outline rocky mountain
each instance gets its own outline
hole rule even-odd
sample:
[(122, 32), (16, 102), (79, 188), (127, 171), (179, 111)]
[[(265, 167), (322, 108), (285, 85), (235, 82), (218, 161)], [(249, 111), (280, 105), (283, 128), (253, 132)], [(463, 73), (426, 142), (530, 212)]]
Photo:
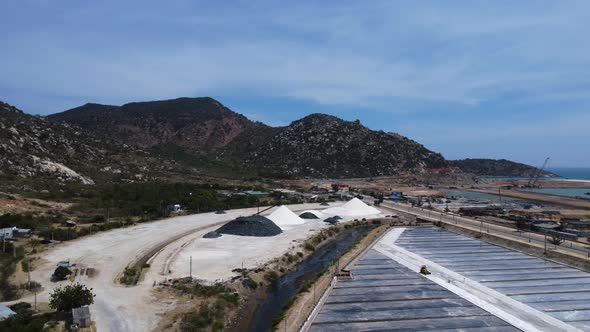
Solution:
[(367, 177), (393, 175), (408, 173), (418, 174), (435, 169), (448, 168), (449, 164), (441, 155), (430, 151), (416, 142), (397, 134), (370, 130), (358, 121), (350, 122), (326, 114), (312, 114), (283, 128), (264, 144), (259, 146), (246, 160), (246, 164), (252, 165), (270, 175), (296, 177)]
[(241, 134), (250, 131), (265, 130), (267, 126), (251, 121), (244, 116), (230, 110), (212, 98), (179, 98), (171, 100), (131, 103), (120, 106), (89, 104), (48, 116), (52, 119), (76, 125), (100, 136), (111, 137), (140, 148), (163, 148), (169, 146), (179, 147), (193, 154), (203, 154), (223, 147), (230, 143)]
[(43, 178), (64, 181), (75, 181), (87, 184), (94, 184), (97, 178), (115, 177), (132, 177), (136, 179), (145, 175), (149, 167), (143, 166), (153, 164), (163, 167), (166, 163), (149, 163), (150, 157), (131, 147), (114, 140), (97, 137), (89, 134), (83, 129), (71, 124), (57, 122), (47, 118), (29, 115), (10, 105), (0, 102), (0, 175), (39, 179)]
[[(157, 158), (156, 166), (169, 159), (188, 173), (223, 176), (311, 177), (368, 177), (407, 174), (417, 175), (436, 170), (455, 170), (440, 154), (430, 151), (418, 143), (398, 134), (370, 130), (358, 121), (350, 122), (329, 115), (313, 114), (283, 127), (271, 127), (251, 120), (230, 110), (212, 98), (180, 98), (171, 100), (132, 103), (121, 106), (88, 104), (43, 118), (19, 113), (21, 117), (31, 118), (34, 124), (31, 128), (21, 128), (18, 136), (27, 135), (37, 138), (33, 144), (43, 144), (36, 135), (45, 128), (55, 133), (58, 143), (45, 153), (35, 152), (30, 154), (79, 167), (85, 163), (100, 165), (99, 169), (107, 168), (110, 163), (120, 162), (116, 167), (121, 167), (121, 159), (111, 159), (126, 147), (141, 154), (146, 158)], [(57, 150), (60, 145), (66, 146), (67, 156)], [(6, 128), (15, 126), (7, 123)]]
[[(514, 177), (532, 177), (538, 170), (538, 168), (532, 166), (503, 159), (495, 160), (497, 159), (465, 159), (463, 160), (458, 160), (450, 161), (450, 163), (463, 171), (463, 172), (475, 174), (481, 176), (491, 176)], [(556, 176), (555, 174), (545, 171), (541, 171), (541, 176)]]

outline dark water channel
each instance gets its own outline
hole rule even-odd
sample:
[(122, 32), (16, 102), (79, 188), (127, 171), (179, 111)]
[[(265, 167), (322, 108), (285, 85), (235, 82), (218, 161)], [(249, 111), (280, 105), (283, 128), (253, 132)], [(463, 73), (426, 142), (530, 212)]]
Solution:
[(298, 265), (298, 269), (282, 276), (277, 282), (276, 287), (270, 291), (265, 301), (258, 306), (250, 325), (250, 331), (259, 332), (264, 332), (272, 330), (272, 319), (281, 312), (283, 307), (295, 296), (302, 285), (308, 280), (328, 266), (345, 252), (360, 238), (371, 228), (367, 227), (356, 227), (350, 229), (344, 230), (334, 239), (315, 250), (313, 254), (309, 256)]

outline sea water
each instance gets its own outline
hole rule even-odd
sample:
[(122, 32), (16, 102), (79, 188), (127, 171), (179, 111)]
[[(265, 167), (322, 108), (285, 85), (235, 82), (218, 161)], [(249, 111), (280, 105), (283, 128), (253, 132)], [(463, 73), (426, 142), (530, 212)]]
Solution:
[(562, 178), (565, 179), (588, 180), (590, 180), (590, 168), (586, 167), (566, 168), (559, 168), (550, 168), (547, 170), (558, 175)]

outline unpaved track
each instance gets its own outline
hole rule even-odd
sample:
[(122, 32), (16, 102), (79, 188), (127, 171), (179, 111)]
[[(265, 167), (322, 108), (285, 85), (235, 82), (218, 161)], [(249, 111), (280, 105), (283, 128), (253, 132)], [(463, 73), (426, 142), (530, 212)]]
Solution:
[[(95, 302), (90, 309), (99, 331), (149, 331), (155, 328), (159, 321), (159, 315), (174, 306), (174, 302), (157, 301), (151, 292), (153, 280), (146, 280), (133, 287), (126, 287), (117, 282), (117, 276), (131, 263), (148, 254), (160, 245), (164, 247), (160, 252), (168, 248), (163, 242), (169, 241), (173, 244), (182, 243), (181, 235), (191, 236), (190, 231), (195, 231), (241, 216), (256, 213), (256, 207), (247, 209), (230, 210), (225, 214), (206, 213), (172, 218), (109, 231), (67, 242), (56, 246), (43, 254), (43, 261), (31, 274), (32, 279), (42, 284), (45, 290), (37, 295), (37, 300), (41, 302), (48, 301), (49, 292), (55, 287), (69, 282), (52, 283), (49, 279), (58, 261), (68, 260), (81, 266), (94, 268), (98, 272), (92, 279), (85, 276), (77, 277), (76, 280), (94, 289), (96, 295)], [(303, 204), (289, 207), (294, 210), (319, 208), (319, 204)], [(32, 296), (21, 300), (32, 302)], [(147, 273), (154, 273), (158, 269), (155, 268)]]

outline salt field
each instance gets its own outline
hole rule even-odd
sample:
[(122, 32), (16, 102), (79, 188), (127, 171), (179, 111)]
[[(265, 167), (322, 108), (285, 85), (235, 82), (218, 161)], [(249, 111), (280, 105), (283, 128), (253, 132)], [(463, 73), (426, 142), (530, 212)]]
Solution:
[(509, 324), (421, 275), (396, 262), (390, 258), (374, 250), (370, 250), (351, 267), (353, 279), (339, 281), (311, 325), (310, 331), (458, 331), (519, 331)]
[(455, 272), (481, 285), (546, 314), (571, 326), (573, 330), (590, 331), (590, 273), (563, 265), (490, 244), (471, 238), (437, 229), (427, 228), (405, 229), (395, 241), (395, 245)]

